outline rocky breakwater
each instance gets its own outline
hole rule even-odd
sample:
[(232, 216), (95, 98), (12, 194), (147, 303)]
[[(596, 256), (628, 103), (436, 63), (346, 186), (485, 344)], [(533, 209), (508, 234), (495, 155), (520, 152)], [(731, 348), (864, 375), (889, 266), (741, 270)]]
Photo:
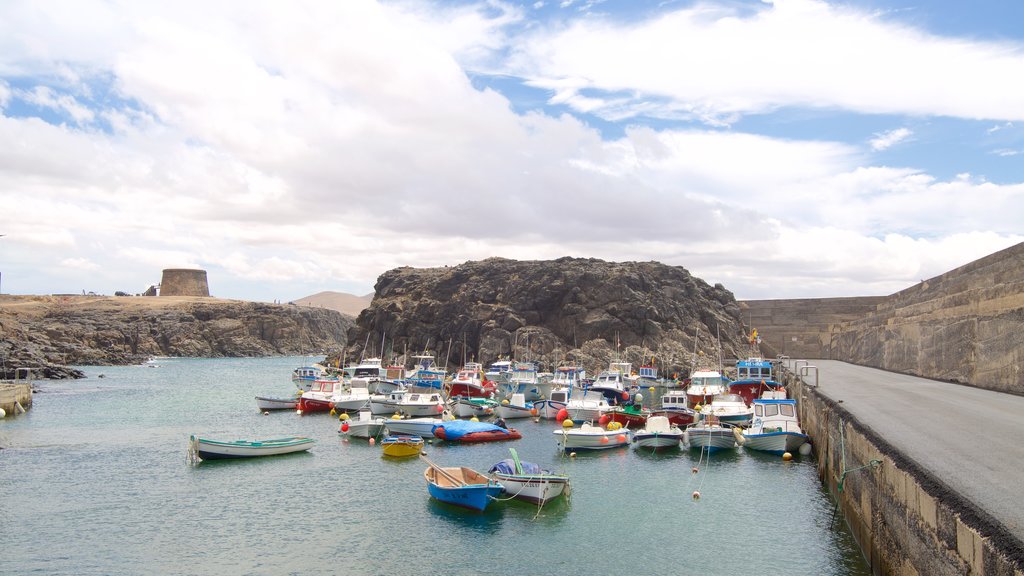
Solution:
[(153, 356), (206, 357), (250, 357), (294, 354), (327, 353), (344, 348), (346, 334), (353, 322), (351, 318), (329, 309), (192, 297), (12, 296), (0, 296), (0, 357), (5, 377), (11, 378), (16, 367), (32, 367), (34, 378), (61, 378), (82, 376), (71, 365), (113, 365), (139, 363)]
[(348, 359), (381, 354), (381, 341), (386, 355), (409, 355), (431, 349), (450, 368), (469, 358), (486, 363), (502, 357), (539, 361), (547, 368), (567, 361), (580, 363), (589, 370), (604, 369), (612, 358), (634, 362), (634, 366), (654, 360), (663, 374), (686, 374), (693, 366), (695, 349), (717, 365), (718, 351), (717, 336), (720, 332), (723, 358), (745, 357), (747, 342), (739, 308), (732, 293), (720, 285), (712, 286), (680, 267), (651, 262), (609, 262), (593, 259), (566, 258), (550, 261), (520, 261), (492, 258), (451, 267), (420, 269), (405, 267), (388, 271), (378, 278), (372, 304), (360, 314), (349, 336)]

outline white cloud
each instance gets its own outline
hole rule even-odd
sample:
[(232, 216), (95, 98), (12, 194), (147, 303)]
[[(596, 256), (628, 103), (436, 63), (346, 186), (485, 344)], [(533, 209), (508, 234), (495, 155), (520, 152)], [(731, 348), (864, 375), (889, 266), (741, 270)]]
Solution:
[(909, 128), (899, 128), (875, 135), (877, 136), (869, 141), (871, 148), (876, 151), (884, 151), (899, 143), (906, 141), (913, 133)]
[[(584, 111), (605, 116), (595, 100), (610, 99), (620, 117), (622, 94), (630, 95), (633, 113), (659, 117), (685, 116), (714, 124), (729, 123), (738, 115), (770, 112), (780, 107), (803, 106), (876, 114), (940, 115), (976, 119), (1024, 120), (1024, 101), (1017, 78), (1024, 77), (1024, 45), (1011, 42), (987, 42), (933, 35), (875, 14), (821, 0), (780, 0), (743, 13), (728, 4), (701, 3), (634, 23), (623, 23), (604, 18), (579, 19), (542, 28), (515, 41), (505, 72), (529, 79), (531, 84), (556, 90), (570, 80), (577, 95), (587, 89)], [(559, 97), (571, 105), (577, 101), (558, 91)]]
[(61, 267), (85, 271), (92, 271), (97, 270), (101, 267), (94, 262), (86, 258), (65, 258), (60, 263)]

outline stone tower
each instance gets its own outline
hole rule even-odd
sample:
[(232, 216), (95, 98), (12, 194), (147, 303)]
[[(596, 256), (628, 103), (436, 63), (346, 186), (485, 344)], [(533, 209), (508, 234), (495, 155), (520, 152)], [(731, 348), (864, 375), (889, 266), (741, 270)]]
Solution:
[(191, 296), (210, 297), (206, 271), (195, 269), (163, 269), (159, 296)]

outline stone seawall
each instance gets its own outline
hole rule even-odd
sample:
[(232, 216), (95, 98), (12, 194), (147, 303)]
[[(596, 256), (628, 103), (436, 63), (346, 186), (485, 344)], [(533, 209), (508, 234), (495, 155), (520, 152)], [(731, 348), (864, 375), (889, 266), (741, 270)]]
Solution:
[(758, 330), (772, 351), (795, 358), (825, 358), (1009, 393), (1024, 395), (1024, 247), (1021, 243), (886, 297), (840, 298), (744, 301), (740, 303), (745, 321)]
[(872, 570), (876, 575), (972, 575), (1024, 575), (1024, 551), (1019, 540), (998, 522), (972, 504), (861, 423), (839, 404), (818, 393), (816, 389), (787, 373), (784, 379), (792, 397), (798, 399), (801, 427), (812, 437), (819, 476), (837, 501), (836, 522), (847, 521)]

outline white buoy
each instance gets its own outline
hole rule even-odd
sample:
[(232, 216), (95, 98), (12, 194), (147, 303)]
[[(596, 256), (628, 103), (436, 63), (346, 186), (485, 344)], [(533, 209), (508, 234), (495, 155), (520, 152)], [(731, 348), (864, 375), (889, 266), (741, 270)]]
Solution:
[(0, 419), (5, 418), (6, 416), (6, 412), (4, 409), (0, 408)]
[(805, 443), (800, 446), (798, 450), (799, 454), (803, 456), (807, 456), (811, 454), (812, 450), (812, 446), (808, 443)]

